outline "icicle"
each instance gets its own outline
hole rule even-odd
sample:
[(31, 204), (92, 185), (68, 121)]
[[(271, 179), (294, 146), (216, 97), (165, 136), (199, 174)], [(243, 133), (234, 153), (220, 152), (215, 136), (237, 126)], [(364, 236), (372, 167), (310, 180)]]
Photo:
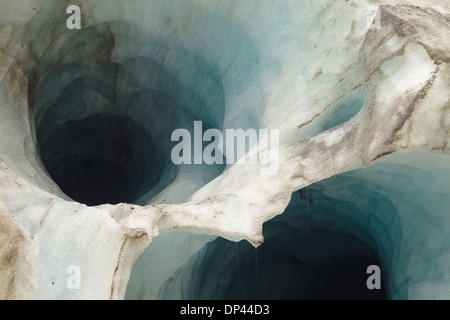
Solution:
[(258, 262), (257, 247), (255, 247), (255, 291), (255, 299), (259, 298), (258, 297)]
[(236, 264), (236, 288), (237, 292), (236, 296), (238, 299), (240, 291), (239, 288), (239, 257), (238, 246), (238, 242), (235, 242), (235, 246)]
[[(309, 186), (307, 186), (306, 189), (306, 198), (307, 222), (307, 233), (308, 261), (308, 276), (309, 284), (313, 283), (312, 282), (311, 271), (311, 247), (310, 222), (309, 203)], [(310, 288), (309, 290), (311, 289), (311, 285), (307, 286)]]

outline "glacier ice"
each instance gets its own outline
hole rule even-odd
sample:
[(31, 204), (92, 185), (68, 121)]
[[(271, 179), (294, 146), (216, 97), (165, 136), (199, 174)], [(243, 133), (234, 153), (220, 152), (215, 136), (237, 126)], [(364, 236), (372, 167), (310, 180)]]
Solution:
[[(347, 273), (350, 259), (365, 264), (380, 263), (388, 299), (448, 299), (450, 295), (450, 190), (449, 186), (450, 92), (450, 5), (437, 0), (263, 1), (105, 1), (78, 1), (82, 15), (81, 30), (66, 30), (66, 1), (0, 0), (0, 272), (0, 299), (121, 299), (322, 298), (334, 290), (316, 279), (329, 275), (327, 284), (334, 283), (333, 272)], [(260, 175), (263, 165), (174, 165), (170, 158), (172, 131), (181, 127), (193, 132), (194, 121), (200, 121), (207, 128), (278, 129), (280, 133), (279, 168), (275, 175)], [(67, 285), (74, 265), (79, 269), (81, 278), (78, 289)], [(381, 25), (375, 29), (370, 26), (378, 11)], [(277, 270), (284, 270), (285, 277), (270, 276)]]

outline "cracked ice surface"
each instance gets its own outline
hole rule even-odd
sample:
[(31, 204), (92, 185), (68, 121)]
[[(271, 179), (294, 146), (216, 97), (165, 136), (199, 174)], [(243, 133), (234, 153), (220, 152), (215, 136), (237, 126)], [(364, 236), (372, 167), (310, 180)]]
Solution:
[[(448, 247), (449, 217), (449, 142), (450, 52), (449, 5), (438, 1), (282, 1), (275, 3), (267, 1), (136, 1), (128, 4), (120, 1), (80, 1), (83, 20), (83, 30), (66, 30), (66, 3), (61, 1), (2, 1), (0, 20), (0, 165), (1, 258), (0, 298), (76, 299), (108, 299), (133, 298), (179, 298), (176, 285), (182, 270), (189, 270), (190, 260), (204, 245), (218, 236), (234, 241), (245, 239), (257, 246), (263, 242), (263, 224), (294, 206), (292, 192), (329, 180), (339, 185), (341, 175), (349, 175), (358, 187), (364, 184), (357, 170), (362, 166), (374, 171), (367, 178), (373, 205), (370, 214), (381, 223), (365, 226), (375, 240), (363, 239), (375, 246), (385, 266), (390, 298), (448, 298), (450, 260)], [(209, 128), (280, 129), (278, 172), (274, 175), (261, 175), (261, 165), (206, 166), (174, 166), (170, 161), (170, 132), (176, 128), (190, 128), (194, 120), (202, 120)], [(113, 185), (126, 186), (126, 192), (112, 188), (102, 197), (114, 192), (125, 198), (120, 203), (89, 206), (71, 200), (54, 181), (75, 155), (90, 154), (75, 164), (80, 171), (89, 170), (97, 150), (105, 148), (108, 128), (120, 128), (125, 136), (144, 130), (119, 169), (129, 174)], [(342, 191), (332, 187), (322, 192), (327, 196), (359, 205), (362, 194), (353, 192), (349, 180), (343, 179)], [(349, 218), (336, 223), (348, 233), (365, 238), (352, 227), (352, 219), (364, 224), (360, 210), (349, 210)], [(81, 269), (81, 289), (68, 290), (66, 269), (73, 264)], [(87, 139), (76, 138), (94, 129), (101, 136), (95, 147), (84, 149)], [(369, 29), (369, 23), (380, 9), (381, 29)], [(336, 207), (323, 205), (331, 217)], [(123, 117), (129, 120), (123, 128), (117, 124)], [(316, 223), (327, 224), (323, 216)]]

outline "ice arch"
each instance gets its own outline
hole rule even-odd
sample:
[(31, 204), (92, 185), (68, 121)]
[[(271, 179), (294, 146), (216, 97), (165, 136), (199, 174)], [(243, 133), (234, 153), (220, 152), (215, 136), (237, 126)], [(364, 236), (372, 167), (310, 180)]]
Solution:
[[(381, 168), (400, 181), (378, 181), (384, 201), (376, 202), (378, 194), (371, 189), (368, 210), (351, 210), (360, 206), (360, 197), (353, 197), (348, 190), (362, 190), (362, 179), (344, 179), (346, 188), (324, 192), (325, 199), (346, 199), (324, 204), (324, 219), (313, 223), (329, 228), (327, 220), (348, 201), (349, 221), (339, 226), (371, 246), (383, 263), (389, 298), (448, 298), (448, 185), (441, 180), (448, 177), (448, 149), (449, 51), (448, 6), (436, 1), (321, 1), (282, 1), (277, 3), (254, 1), (186, 1), (171, 3), (156, 0), (127, 3), (119, 1), (80, 1), (83, 22), (81, 30), (66, 30), (65, 1), (6, 1), (0, 16), (0, 135), (2, 236), (2, 254), (15, 259), (2, 259), (1, 297), (11, 298), (124, 298), (141, 298), (174, 297), (166, 281), (191, 269), (190, 258), (217, 236), (234, 241), (246, 240), (258, 247), (263, 241), (263, 224), (285, 211), (294, 192), (317, 183), (362, 166), (370, 170), (385, 159), (400, 164)], [(192, 120), (202, 120), (208, 127), (227, 128), (272, 128), (280, 130), (280, 168), (275, 176), (260, 176), (260, 166), (173, 166), (167, 154), (171, 144), (166, 138), (172, 129), (192, 125)], [(68, 266), (77, 265), (81, 271), (81, 290), (70, 290), (66, 285)], [(365, 238), (350, 221), (361, 219), (372, 210), (376, 227), (363, 223), (371, 237)], [(369, 28), (378, 9), (381, 13), (381, 28)], [(70, 199), (88, 184), (97, 195), (87, 191), (78, 199)], [(123, 185), (106, 190), (118, 173)], [(421, 150), (395, 159), (400, 149)], [(385, 227), (390, 218), (401, 221)], [(97, 207), (83, 205), (109, 202)], [(412, 165), (409, 157), (421, 159)]]
[[(448, 296), (447, 284), (434, 279), (444, 279), (448, 272), (448, 263), (444, 261), (448, 250), (448, 243), (431, 240), (449, 235), (449, 229), (440, 225), (448, 219), (447, 214), (450, 203), (446, 186), (450, 169), (445, 156), (416, 151), (390, 156), (365, 169), (355, 169), (313, 184), (293, 194), (289, 205), (283, 214), (267, 222), (264, 228), (265, 242), (256, 250), (243, 242), (238, 244), (222, 239), (211, 242), (191, 258), (189, 262), (174, 273), (159, 292), (159, 298), (207, 299), (383, 299), (385, 289), (388, 298), (404, 299), (422, 297), (431, 299)], [(368, 291), (365, 282), (367, 265), (380, 265), (385, 276), (381, 291)], [(435, 261), (433, 268), (425, 268), (429, 261)], [(421, 233), (415, 232), (420, 224)], [(442, 233), (438, 238), (435, 233)], [(405, 246), (411, 249), (402, 250)]]

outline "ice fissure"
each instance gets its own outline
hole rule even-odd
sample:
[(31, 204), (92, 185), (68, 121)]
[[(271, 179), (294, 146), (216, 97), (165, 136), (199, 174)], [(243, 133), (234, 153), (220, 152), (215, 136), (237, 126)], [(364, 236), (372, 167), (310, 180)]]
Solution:
[[(23, 1), (1, 0), (0, 27), (0, 299), (254, 299), (390, 298), (395, 299), (449, 298), (450, 176), (449, 146), (450, 134), (450, 6), (440, 1), (405, 0), (295, 1), (132, 1), (77, 1), (83, 17), (81, 30), (67, 30), (66, 1)], [(193, 133), (195, 121), (201, 121), (204, 129), (277, 129), (280, 135), (278, 153), (280, 166), (274, 175), (260, 174), (267, 164), (197, 165), (175, 165), (171, 159), (171, 132), (181, 128)], [(365, 265), (381, 265), (384, 291), (365, 292)], [(72, 265), (80, 269), (80, 288), (66, 285)], [(378, 13), (380, 25), (370, 25)]]

